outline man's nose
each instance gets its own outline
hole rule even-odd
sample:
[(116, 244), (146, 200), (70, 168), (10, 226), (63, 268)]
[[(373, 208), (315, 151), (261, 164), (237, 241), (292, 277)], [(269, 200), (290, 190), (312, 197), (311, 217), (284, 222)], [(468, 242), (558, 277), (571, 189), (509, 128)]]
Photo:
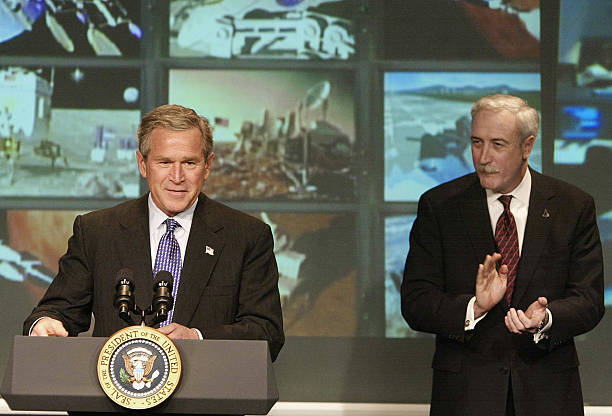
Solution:
[(172, 166), (170, 173), (170, 179), (177, 183), (182, 181), (184, 177), (184, 172), (181, 163), (174, 163)]
[(491, 151), (490, 146), (486, 143), (484, 143), (480, 150), (479, 154), (479, 158), (478, 162), (481, 164), (486, 164), (491, 162)]

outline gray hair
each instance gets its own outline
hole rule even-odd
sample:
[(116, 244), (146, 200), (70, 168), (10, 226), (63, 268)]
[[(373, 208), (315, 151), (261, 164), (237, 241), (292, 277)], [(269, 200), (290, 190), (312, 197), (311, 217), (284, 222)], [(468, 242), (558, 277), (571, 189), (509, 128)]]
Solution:
[(482, 97), (472, 106), (471, 113), (473, 120), (477, 113), (484, 110), (497, 111), (505, 110), (515, 115), (517, 123), (516, 127), (520, 136), (521, 142), (530, 135), (537, 136), (539, 129), (539, 124), (540, 118), (538, 112), (524, 100), (518, 97), (504, 94), (495, 94)]

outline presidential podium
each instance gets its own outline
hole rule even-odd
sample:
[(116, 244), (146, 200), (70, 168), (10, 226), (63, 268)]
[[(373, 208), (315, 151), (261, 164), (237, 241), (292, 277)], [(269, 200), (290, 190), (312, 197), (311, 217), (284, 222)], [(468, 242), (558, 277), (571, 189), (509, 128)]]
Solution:
[[(237, 340), (174, 340), (175, 344), (180, 353), (182, 362), (182, 376), (178, 386), (171, 397), (156, 407), (144, 411), (148, 413), (189, 414), (267, 414), (279, 397), (267, 343), (266, 341)], [(135, 411), (118, 406), (105, 395), (97, 379), (96, 364), (101, 349), (107, 338), (87, 337), (61, 338), (55, 337), (32, 337), (16, 336), (0, 392), (12, 410), (122, 413)]]

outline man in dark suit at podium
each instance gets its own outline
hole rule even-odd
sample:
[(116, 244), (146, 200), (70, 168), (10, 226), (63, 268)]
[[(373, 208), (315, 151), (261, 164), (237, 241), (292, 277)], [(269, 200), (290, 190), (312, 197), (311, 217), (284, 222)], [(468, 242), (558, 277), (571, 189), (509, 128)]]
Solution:
[(419, 201), (417, 218), (412, 229), (401, 294), (403, 315), (413, 329), (436, 334), (431, 415), (583, 415), (583, 404), (574, 337), (592, 329), (603, 317), (603, 263), (593, 198), (575, 187), (531, 170), (528, 166), (528, 159), (538, 132), (539, 114), (520, 98), (504, 95), (482, 97), (473, 105), (471, 140), (473, 161), (476, 172), (441, 185), (425, 193)]
[(278, 275), (270, 227), (257, 219), (209, 199), (201, 190), (210, 173), (214, 157), (212, 129), (208, 121), (190, 109), (175, 105), (165, 105), (154, 109), (142, 118), (138, 131), (138, 150), (136, 154), (140, 173), (147, 180), (150, 192), (145, 196), (116, 206), (76, 217), (66, 253), (59, 261), (59, 272), (38, 305), (24, 323), (24, 333), (39, 336), (74, 336), (89, 329), (92, 311), (95, 319), (93, 336), (109, 336), (126, 325), (113, 306), (116, 291), (114, 279), (120, 269), (132, 270), (136, 305), (144, 309), (152, 303), (154, 273), (160, 270), (171, 271), (174, 282), (174, 308), (159, 329), (171, 338), (212, 339), (267, 339), (273, 361), (284, 343), (281, 308), (278, 290)]

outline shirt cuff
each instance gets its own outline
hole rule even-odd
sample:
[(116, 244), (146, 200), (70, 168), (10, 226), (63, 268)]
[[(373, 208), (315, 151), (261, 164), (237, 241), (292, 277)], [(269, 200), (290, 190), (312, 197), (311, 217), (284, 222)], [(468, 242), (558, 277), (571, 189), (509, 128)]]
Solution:
[(31, 333), (36, 324), (42, 319), (46, 318), (46, 315), (35, 320), (31, 326), (28, 333), (28, 336), (31, 336)]
[(464, 330), (466, 331), (474, 329), (477, 323), (485, 317), (487, 313), (483, 314), (481, 317), (474, 319), (474, 304), (476, 300), (475, 296), (470, 299), (467, 307), (465, 321)]
[(548, 338), (548, 332), (552, 325), (552, 314), (548, 308), (547, 307), (546, 311), (548, 315), (548, 322), (543, 328), (538, 330), (534, 335), (534, 341), (536, 344), (542, 340)]
[(196, 328), (193, 328), (197, 333), (199, 337), (200, 340), (203, 340), (204, 339), (202, 334), (200, 330)]

